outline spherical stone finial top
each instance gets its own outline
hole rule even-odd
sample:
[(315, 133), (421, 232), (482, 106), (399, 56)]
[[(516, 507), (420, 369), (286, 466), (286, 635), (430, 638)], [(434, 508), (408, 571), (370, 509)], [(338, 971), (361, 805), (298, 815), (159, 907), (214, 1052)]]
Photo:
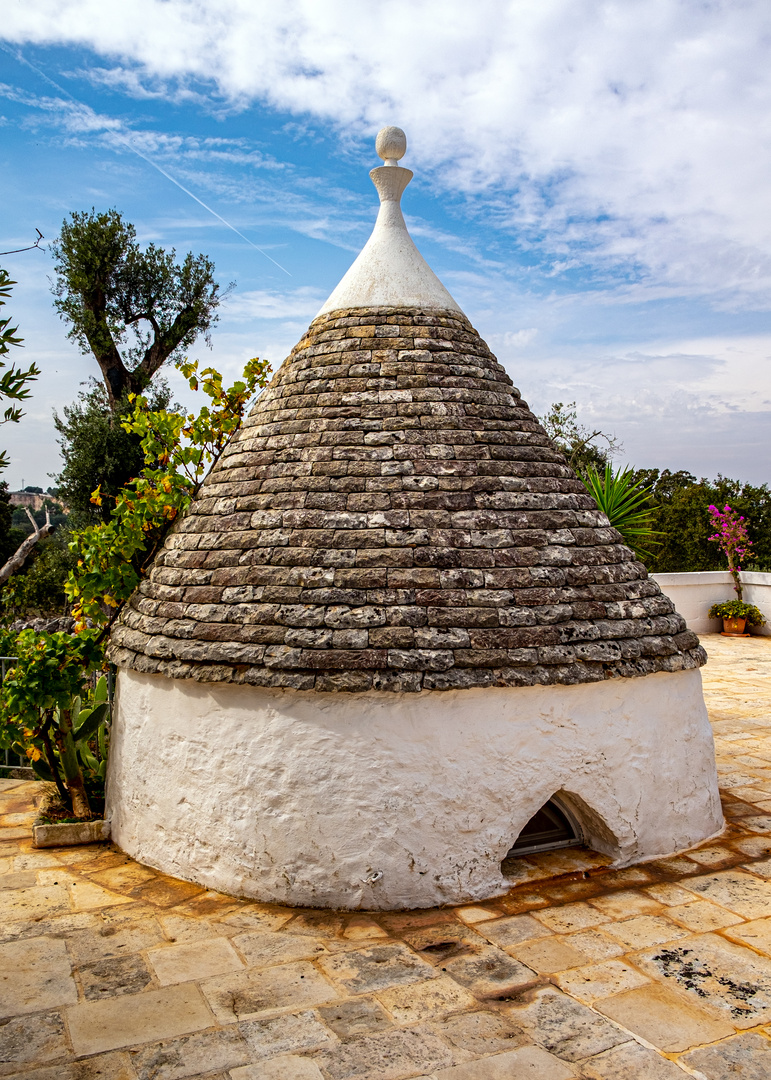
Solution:
[(386, 164), (394, 165), (405, 155), (407, 143), (406, 136), (403, 130), (395, 126), (386, 126), (379, 131), (376, 140), (376, 152)]

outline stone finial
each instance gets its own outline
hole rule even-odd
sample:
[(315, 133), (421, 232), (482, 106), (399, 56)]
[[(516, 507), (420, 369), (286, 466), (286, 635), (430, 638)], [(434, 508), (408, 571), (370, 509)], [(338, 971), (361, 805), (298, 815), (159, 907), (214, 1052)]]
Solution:
[(380, 197), (380, 208), (372, 235), (356, 260), (321, 309), (319, 315), (338, 310), (366, 307), (418, 308), (424, 311), (460, 311), (459, 306), (426, 263), (409, 235), (400, 206), (401, 197), (413, 176), (412, 171), (401, 166), (400, 160), (406, 152), (407, 140), (404, 131), (394, 125), (380, 129), (376, 139), (376, 150), (385, 163), (373, 169), (369, 173)]
[(407, 144), (405, 132), (397, 126), (386, 126), (380, 130), (376, 138), (376, 152), (387, 166), (396, 166), (398, 161), (405, 155)]

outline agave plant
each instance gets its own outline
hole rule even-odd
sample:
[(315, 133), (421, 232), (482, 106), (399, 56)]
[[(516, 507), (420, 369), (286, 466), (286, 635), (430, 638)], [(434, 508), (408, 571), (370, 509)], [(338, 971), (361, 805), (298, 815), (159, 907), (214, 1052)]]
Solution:
[(603, 473), (593, 466), (588, 466), (584, 474), (579, 477), (600, 510), (606, 514), (612, 527), (618, 530), (624, 542), (643, 561), (653, 559), (654, 555), (645, 545), (658, 544), (657, 536), (661, 534), (654, 528), (656, 510), (650, 501), (651, 489), (637, 485), (634, 480), (634, 470), (627, 466), (614, 472), (610, 464), (606, 465)]

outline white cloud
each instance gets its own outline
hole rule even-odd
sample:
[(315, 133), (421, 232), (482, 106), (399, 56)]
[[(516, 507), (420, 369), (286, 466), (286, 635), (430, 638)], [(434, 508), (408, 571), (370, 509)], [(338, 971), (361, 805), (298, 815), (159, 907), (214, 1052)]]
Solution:
[(309, 324), (326, 298), (319, 290), (311, 287), (301, 287), (294, 290), (283, 292), (272, 290), (258, 290), (239, 292), (227, 298), (225, 312), (229, 320), (234, 321), (261, 319), (291, 319), (302, 318)]
[[(513, 332), (506, 332), (500, 339), (504, 348), (519, 349), (523, 348), (531, 344), (535, 340), (539, 329), (532, 327)], [(493, 338), (491, 336), (491, 341), (498, 341), (499, 337)]]
[(282, 5), (260, 0), (136, 0), (107, 5), (100, 0), (27, 0), (4, 13), (5, 39), (21, 44), (79, 44), (92, 48), (115, 66), (102, 69), (102, 79), (135, 94), (181, 93), (198, 94), (204, 84), (236, 108), (257, 99), (284, 110), (331, 122), (333, 139), (375, 131), (382, 122), (401, 122), (411, 138), (410, 160), (431, 171), (435, 185), (459, 188), (507, 229), (515, 228), (554, 250), (557, 272), (580, 262), (636, 267), (642, 280), (662, 288), (764, 297), (771, 282), (771, 79), (766, 44), (771, 26), (771, 7), (762, 0), (645, 0), (629, 4), (628, 0), (484, 0), (471, 6), (463, 0), (394, 0), (382, 5), (363, 5), (353, 0), (298, 0)]

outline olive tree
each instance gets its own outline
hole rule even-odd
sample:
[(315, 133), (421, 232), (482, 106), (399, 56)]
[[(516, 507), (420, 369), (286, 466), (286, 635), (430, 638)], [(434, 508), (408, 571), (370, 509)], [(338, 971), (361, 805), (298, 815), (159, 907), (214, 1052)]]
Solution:
[(142, 250), (136, 239), (136, 230), (115, 208), (98, 214), (94, 208), (89, 212), (74, 212), (63, 223), (61, 233), (53, 246), (56, 278), (54, 285), (55, 305), (61, 317), (70, 324), (69, 337), (77, 342), (84, 354), (92, 353), (99, 365), (111, 408), (116, 409), (128, 394), (142, 393), (158, 370), (169, 360), (177, 359), (202, 333), (207, 341), (222, 296), (214, 275), (214, 265), (206, 256), (189, 253), (177, 264), (175, 249), (168, 251), (152, 243)]

